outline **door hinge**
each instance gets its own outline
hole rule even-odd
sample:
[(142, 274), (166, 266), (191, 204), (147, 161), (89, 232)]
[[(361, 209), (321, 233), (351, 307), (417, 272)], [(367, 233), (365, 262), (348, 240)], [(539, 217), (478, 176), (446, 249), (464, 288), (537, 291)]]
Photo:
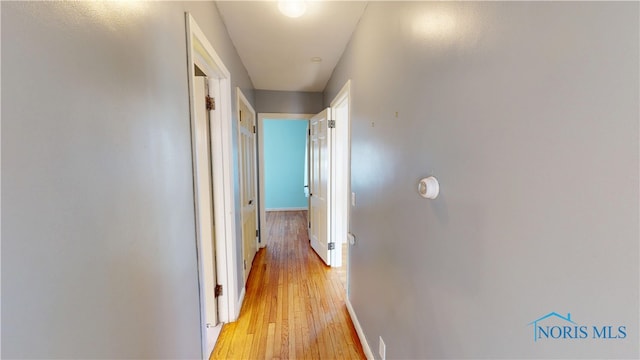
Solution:
[(308, 129), (308, 136), (312, 135), (311, 134), (311, 129)]
[(309, 222), (308, 224), (309, 230), (311, 227), (311, 222)]
[(334, 250), (335, 248), (335, 244), (334, 242), (330, 242), (329, 244), (328, 242), (328, 250)]
[(205, 99), (206, 103), (206, 109), (210, 111), (215, 110), (216, 106), (215, 105), (215, 98), (208, 96), (207, 95)]
[(334, 120), (328, 120), (328, 128), (335, 128), (336, 124), (336, 121)]
[(256, 134), (256, 127), (254, 124), (253, 129), (253, 134)]
[(259, 237), (260, 235), (260, 230), (258, 229), (256, 229), (256, 237)]
[(243, 267), (245, 271), (247, 267), (247, 265), (246, 258), (243, 263)]
[(223, 295), (223, 286), (219, 284), (218, 283), (215, 287), (215, 297), (219, 297), (219, 296)]

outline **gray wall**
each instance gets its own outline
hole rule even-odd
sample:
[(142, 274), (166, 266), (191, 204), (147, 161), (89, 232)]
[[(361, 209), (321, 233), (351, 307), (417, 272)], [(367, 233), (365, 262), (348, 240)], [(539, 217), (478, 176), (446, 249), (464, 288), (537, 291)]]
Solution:
[(323, 110), (323, 94), (319, 92), (304, 92), (282, 91), (260, 90), (255, 90), (255, 109), (257, 113), (303, 113), (314, 114)]
[(196, 257), (184, 12), (191, 12), (231, 72), (233, 85), (242, 87), (249, 100), (253, 101), (252, 85), (213, 3), (148, 3), (142, 2), (18, 3), (2, 1), (2, 9), (2, 301), (2, 358), (197, 358), (201, 357), (198, 282)]
[[(412, 358), (638, 358), (639, 280), (639, 137), (639, 3), (485, 3), (371, 2), (326, 89), (325, 99), (330, 101), (347, 79), (352, 78), (352, 187), (358, 198), (352, 213), (352, 230), (359, 241), (351, 250), (351, 301), (377, 358), (379, 335), (386, 341), (387, 359)], [(553, 311), (570, 316), (578, 325), (590, 327), (588, 339), (541, 339), (534, 343), (531, 321)], [(433, 174), (441, 181), (441, 195), (435, 200), (421, 199), (415, 190), (418, 179)], [(626, 326), (626, 339), (592, 339), (592, 325)], [(553, 318), (546, 323), (566, 325), (561, 319)]]

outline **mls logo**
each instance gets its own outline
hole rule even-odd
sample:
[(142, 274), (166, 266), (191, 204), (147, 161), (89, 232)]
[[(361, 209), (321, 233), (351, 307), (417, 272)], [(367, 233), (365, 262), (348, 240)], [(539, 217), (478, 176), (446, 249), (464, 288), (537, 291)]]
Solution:
[(580, 326), (571, 319), (571, 315), (569, 312), (565, 317), (555, 312), (551, 312), (529, 323), (528, 325), (533, 325), (534, 333), (534, 341), (543, 338), (551, 338), (555, 339), (562, 338), (587, 338), (586, 326)]
[(579, 324), (574, 321), (569, 313), (565, 316), (555, 312), (551, 312), (529, 323), (528, 326), (533, 326), (534, 343), (541, 339), (584, 339), (588, 338), (599, 339), (623, 339), (627, 337), (626, 326), (588, 326)]

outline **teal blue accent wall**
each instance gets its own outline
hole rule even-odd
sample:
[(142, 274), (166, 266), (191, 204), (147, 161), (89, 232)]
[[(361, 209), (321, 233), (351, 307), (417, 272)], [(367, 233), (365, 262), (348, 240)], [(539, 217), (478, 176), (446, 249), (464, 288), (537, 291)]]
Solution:
[(307, 199), (304, 193), (304, 174), (307, 120), (274, 120), (268, 119), (263, 122), (265, 177), (265, 206), (266, 210), (275, 209), (300, 208), (307, 207)]

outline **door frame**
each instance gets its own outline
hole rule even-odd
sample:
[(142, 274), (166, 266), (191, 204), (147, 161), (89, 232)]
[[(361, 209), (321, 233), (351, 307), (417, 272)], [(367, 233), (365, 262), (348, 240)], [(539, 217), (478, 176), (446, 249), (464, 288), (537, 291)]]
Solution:
[[(330, 241), (335, 242), (337, 247), (347, 242), (347, 249), (349, 249), (348, 239), (351, 201), (351, 150), (351, 136), (350, 132), (351, 122), (351, 80), (348, 80), (331, 102), (330, 106), (331, 112), (330, 118), (336, 122), (333, 135), (331, 154), (332, 159), (331, 164), (330, 193), (331, 200), (329, 212), (331, 228), (330, 233)], [(337, 258), (340, 251), (332, 251), (331, 265), (337, 267), (344, 266), (341, 258)], [(338, 116), (337, 107), (347, 105), (346, 116)], [(347, 257), (347, 294), (349, 287), (349, 262)]]
[[(190, 13), (185, 12), (187, 43), (187, 62), (192, 154), (195, 146), (195, 121), (194, 84), (193, 79), (196, 65), (210, 78), (218, 83), (220, 99), (216, 99), (217, 110), (212, 113), (210, 130), (211, 152), (211, 163), (213, 186), (213, 203), (214, 215), (217, 283), (223, 286), (223, 294), (218, 297), (218, 313), (220, 322), (230, 322), (236, 320), (239, 312), (236, 304), (237, 291), (236, 240), (235, 221), (235, 211), (233, 178), (232, 117), (230, 73)], [(210, 354), (205, 354), (206, 338), (205, 321), (202, 320), (204, 303), (201, 298), (204, 294), (202, 274), (198, 270), (200, 299), (202, 357), (207, 360)], [(192, 163), (194, 180), (194, 201), (196, 195), (195, 164)], [(201, 250), (196, 239), (196, 249), (199, 255)], [(195, 206), (196, 217), (198, 210)]]
[(257, 149), (258, 153), (258, 181), (259, 199), (258, 203), (259, 213), (259, 222), (258, 220), (260, 236), (259, 243), (261, 248), (264, 248), (267, 244), (266, 237), (262, 234), (266, 234), (265, 221), (266, 217), (265, 200), (265, 179), (264, 156), (264, 120), (306, 120), (307, 122), (316, 114), (290, 113), (258, 113), (257, 131), (258, 139), (258, 145)]
[[(254, 121), (256, 127), (256, 131), (254, 134), (254, 173), (256, 177), (255, 181), (256, 187), (254, 191), (257, 195), (257, 184), (259, 179), (257, 176), (257, 143), (255, 140), (257, 136), (257, 128), (256, 113), (253, 107), (248, 100), (239, 87), (236, 87), (236, 111), (239, 111), (241, 103), (245, 105), (250, 112)], [(242, 226), (240, 237), (241, 239), (243, 259), (244, 259), (245, 250), (244, 245), (244, 222), (242, 206), (244, 205), (241, 198), (240, 217)], [(236, 136), (238, 140), (238, 162), (239, 174), (241, 174), (240, 164), (242, 153), (241, 155), (242, 148), (240, 144), (241, 134), (241, 130), (240, 126), (237, 126)], [(260, 219), (259, 214), (259, 209), (260, 199), (256, 199), (257, 203), (255, 217), (256, 215), (256, 226), (259, 230)], [(255, 240), (256, 252), (259, 248), (260, 236), (256, 236)], [(248, 267), (245, 271), (246, 274), (250, 273), (253, 264), (247, 264)], [(239, 176), (240, 189), (243, 189), (243, 180), (242, 176)], [(246, 292), (246, 282), (242, 291)], [(244, 299), (243, 294), (239, 298)], [(244, 274), (243, 272), (243, 283), (244, 281)], [(259, 231), (259, 235), (263, 232)], [(239, 195), (242, 199), (242, 194)], [(241, 301), (239, 305), (241, 307)]]

